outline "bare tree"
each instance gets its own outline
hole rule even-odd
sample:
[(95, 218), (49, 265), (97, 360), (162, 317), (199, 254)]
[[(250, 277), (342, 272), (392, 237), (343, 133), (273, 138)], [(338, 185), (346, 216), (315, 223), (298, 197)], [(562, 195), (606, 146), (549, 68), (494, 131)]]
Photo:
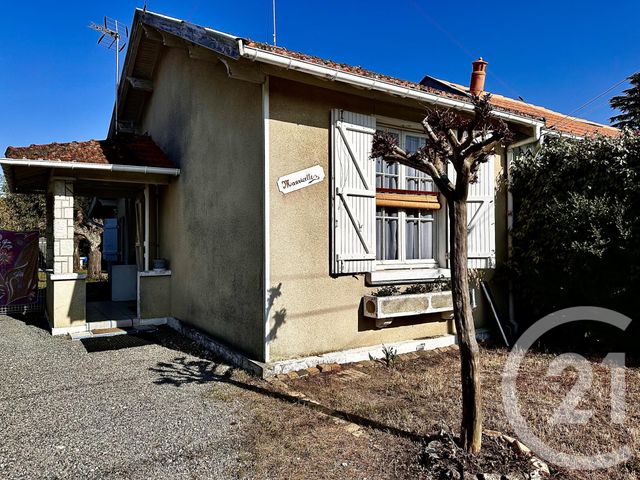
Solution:
[[(427, 137), (427, 145), (410, 154), (401, 149), (393, 136), (380, 132), (373, 135), (372, 158), (380, 157), (389, 162), (397, 162), (429, 174), (447, 201), (450, 224), (450, 257), (454, 318), (460, 350), (461, 364), (462, 398), (461, 444), (468, 452), (477, 453), (481, 449), (482, 419), (481, 384), (479, 369), (479, 354), (470, 300), (467, 260), (468, 253), (467, 240), (467, 201), (469, 185), (477, 181), (478, 168), (494, 153), (497, 146), (511, 141), (511, 133), (505, 123), (491, 115), (490, 95), (473, 96), (474, 115), (467, 117), (450, 110), (428, 110), (422, 124)], [(455, 180), (448, 178), (449, 164), (454, 168)]]
[(87, 268), (87, 275), (89, 279), (100, 280), (102, 269), (101, 265), (102, 259), (102, 254), (100, 248), (102, 242), (103, 224), (102, 220), (85, 218), (83, 210), (80, 207), (76, 212), (76, 218), (74, 224), (75, 235), (84, 239), (88, 242), (90, 251), (89, 254)]

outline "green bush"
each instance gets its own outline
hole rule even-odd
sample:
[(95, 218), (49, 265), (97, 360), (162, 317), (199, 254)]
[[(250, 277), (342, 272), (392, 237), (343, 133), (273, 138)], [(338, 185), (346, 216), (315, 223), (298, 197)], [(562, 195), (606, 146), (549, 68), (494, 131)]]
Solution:
[(598, 137), (577, 141), (565, 139), (548, 139), (535, 156), (518, 155), (513, 162), (510, 188), (514, 198), (514, 215), (512, 259), (510, 270), (512, 276), (518, 321), (527, 324), (561, 308), (580, 305), (596, 305), (614, 309), (633, 317), (640, 304), (640, 266), (640, 136), (627, 132), (616, 138)]

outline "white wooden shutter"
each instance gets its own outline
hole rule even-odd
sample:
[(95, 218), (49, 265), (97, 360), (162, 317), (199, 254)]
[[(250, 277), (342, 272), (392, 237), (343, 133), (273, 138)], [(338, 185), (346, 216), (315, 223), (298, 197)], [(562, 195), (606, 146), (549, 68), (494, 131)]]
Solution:
[(376, 193), (375, 160), (370, 159), (371, 145), (376, 126), (375, 117), (335, 109), (332, 113), (332, 246), (331, 274), (343, 274), (366, 273), (374, 270), (376, 254), (375, 198)]
[(478, 173), (478, 181), (474, 184), (470, 185), (467, 203), (468, 235), (468, 264), (469, 268), (483, 269), (495, 267), (495, 172), (494, 168), (495, 156), (490, 154), (488, 161), (480, 165)]
[[(478, 269), (495, 268), (495, 262), (495, 155), (490, 155), (488, 161), (480, 165), (477, 183), (469, 185), (469, 192), (467, 202), (468, 239), (468, 267)], [(455, 185), (456, 172), (449, 163), (448, 173), (451, 180)], [(449, 244), (449, 229), (447, 229), (448, 246)], [(449, 250), (446, 256), (449, 260)]]

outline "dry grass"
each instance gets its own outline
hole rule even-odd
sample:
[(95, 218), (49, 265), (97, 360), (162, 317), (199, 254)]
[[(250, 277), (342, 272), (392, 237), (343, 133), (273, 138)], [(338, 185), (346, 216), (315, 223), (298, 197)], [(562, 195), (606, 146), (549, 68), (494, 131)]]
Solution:
[(414, 478), (420, 475), (420, 444), (380, 431), (371, 431), (356, 437), (333, 418), (301, 405), (283, 405), (281, 401), (272, 399), (266, 402), (253, 403), (252, 412), (255, 428), (249, 434), (254, 461), (254, 478), (277, 478), (298, 479), (321, 478)]
[[(250, 427), (245, 430), (245, 443), (239, 446), (243, 471), (228, 472), (234, 478), (287, 479), (304, 479), (359, 478), (364, 479), (419, 478), (422, 470), (419, 460), (421, 446), (417, 442), (382, 431), (372, 430), (358, 432), (355, 436), (347, 427), (346, 422), (304, 405), (296, 398), (279, 392), (268, 383), (236, 370), (221, 384), (213, 385), (210, 395), (214, 400), (228, 402), (240, 400), (250, 407)], [(229, 384), (240, 388), (227, 389)]]
[[(327, 406), (404, 431), (425, 437), (443, 428), (457, 432), (460, 412), (460, 396), (459, 361), (457, 352), (448, 352), (400, 362), (392, 369), (377, 365), (362, 368), (369, 376), (344, 383), (333, 373), (287, 382), (293, 389), (301, 392)], [(543, 354), (529, 354), (521, 367), (518, 383), (519, 398), (522, 412), (536, 434), (546, 442), (564, 452), (592, 455), (609, 451), (620, 445), (627, 444), (636, 454), (640, 446), (640, 372), (638, 368), (626, 368), (627, 398), (627, 419), (625, 425), (612, 425), (609, 416), (609, 369), (594, 363), (593, 386), (577, 408), (591, 408), (595, 413), (586, 425), (551, 425), (548, 419), (575, 383), (576, 373), (569, 370), (559, 377), (545, 377), (548, 366), (555, 356)], [(501, 399), (501, 376), (507, 354), (504, 350), (486, 350), (482, 351), (482, 370), (484, 389), (485, 428), (512, 434), (512, 429), (505, 417)], [(609, 470), (592, 472), (558, 471), (557, 478), (595, 479), (634, 479), (640, 477), (640, 462), (636, 456), (625, 464)], [(293, 434), (310, 429), (311, 425), (300, 425), (294, 428)], [(376, 458), (376, 452), (370, 450), (370, 458)], [(286, 425), (280, 436), (286, 433)]]
[[(457, 350), (445, 353), (429, 354), (414, 360), (400, 360), (393, 369), (377, 364), (365, 367), (346, 366), (368, 374), (344, 382), (336, 372), (287, 381), (287, 391), (234, 369), (221, 383), (212, 386), (211, 397), (222, 402), (240, 401), (249, 406), (250, 427), (245, 430), (245, 442), (238, 448), (242, 452), (244, 471), (229, 473), (238, 478), (318, 479), (337, 478), (430, 478), (422, 463), (423, 439), (442, 430), (458, 432), (460, 409), (459, 359)], [(553, 477), (584, 480), (635, 479), (640, 477), (640, 461), (637, 455), (640, 445), (640, 368), (626, 368), (627, 418), (625, 425), (612, 425), (609, 416), (609, 370), (595, 361), (592, 387), (577, 408), (591, 408), (595, 414), (585, 426), (550, 425), (549, 418), (575, 382), (576, 372), (568, 370), (556, 378), (546, 377), (547, 370), (555, 355), (528, 354), (521, 368), (518, 383), (519, 400), (523, 414), (536, 434), (546, 442), (562, 451), (592, 455), (612, 450), (618, 445), (629, 444), (635, 456), (625, 464), (606, 471), (583, 472), (554, 469)], [(504, 350), (483, 349), (481, 363), (484, 391), (484, 428), (514, 434), (504, 414), (501, 397), (502, 372), (508, 353)], [(292, 391), (301, 392), (322, 406), (306, 403), (291, 395)], [(355, 435), (350, 428), (355, 424), (361, 427)], [(354, 423), (345, 423), (345, 417)]]

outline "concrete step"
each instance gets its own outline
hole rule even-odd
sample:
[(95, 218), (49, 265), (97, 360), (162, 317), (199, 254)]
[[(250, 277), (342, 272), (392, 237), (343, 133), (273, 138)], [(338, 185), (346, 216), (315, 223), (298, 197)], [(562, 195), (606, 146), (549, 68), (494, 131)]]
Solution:
[(79, 341), (85, 339), (91, 338), (108, 337), (120, 335), (132, 335), (157, 331), (157, 327), (151, 325), (147, 326), (141, 325), (142, 326), (119, 328), (120, 327), (106, 328), (95, 328), (91, 330), (83, 332), (71, 333), (70, 336), (73, 341)]

